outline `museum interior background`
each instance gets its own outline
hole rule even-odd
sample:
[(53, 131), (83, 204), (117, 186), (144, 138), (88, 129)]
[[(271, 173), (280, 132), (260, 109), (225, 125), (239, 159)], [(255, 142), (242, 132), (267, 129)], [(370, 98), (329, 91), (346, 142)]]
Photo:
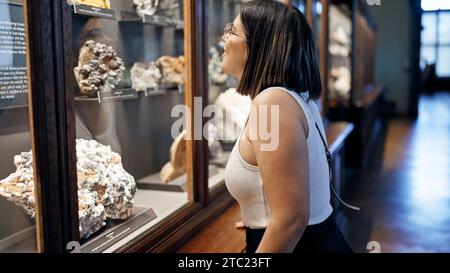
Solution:
[[(243, 0), (0, 0), (0, 252), (244, 252), (246, 233), (235, 225), (239, 222), (239, 207), (228, 193), (224, 184), (224, 169), (229, 154), (248, 115), (250, 99), (236, 94), (237, 82), (223, 73), (220, 68), (223, 28), (238, 15)], [(332, 202), (338, 224), (355, 252), (450, 252), (450, 0), (287, 0), (281, 2), (298, 7), (305, 15), (314, 32), (319, 55), (323, 80), (323, 95), (316, 102), (322, 114), (332, 157), (333, 186), (346, 202), (361, 208), (359, 212), (346, 208), (334, 196)], [(208, 137), (196, 139), (193, 128), (205, 128)], [(196, 106), (206, 111), (203, 118), (191, 110)], [(185, 126), (173, 132), (173, 124)]]

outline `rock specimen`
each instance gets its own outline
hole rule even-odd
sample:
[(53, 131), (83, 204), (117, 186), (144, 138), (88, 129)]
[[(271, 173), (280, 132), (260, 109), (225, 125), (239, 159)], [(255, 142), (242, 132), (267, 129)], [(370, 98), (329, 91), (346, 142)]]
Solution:
[[(87, 238), (106, 224), (106, 220), (123, 220), (127, 218), (131, 215), (133, 206), (133, 199), (136, 189), (135, 179), (123, 169), (120, 155), (112, 151), (109, 146), (103, 145), (93, 140), (77, 140), (77, 158), (79, 221), (80, 237)], [(35, 214), (34, 182), (33, 175), (33, 161), (31, 152), (25, 152), (14, 157), (14, 163), (16, 166), (16, 172), (4, 179), (0, 181), (0, 194), (12, 202), (24, 209), (27, 214), (34, 218)]]
[(171, 19), (174, 22), (179, 21), (181, 20), (180, 15), (181, 15), (179, 1), (177, 0), (160, 0), (159, 8), (161, 15)]
[(163, 182), (168, 183), (171, 181), (186, 173), (186, 163), (185, 165), (186, 157), (186, 140), (187, 132), (185, 129), (174, 141), (170, 149), (170, 161), (163, 167), (161, 171), (160, 176)]
[(16, 167), (16, 172), (11, 174), (6, 178), (0, 181), (0, 195), (5, 197), (10, 201), (15, 203), (25, 210), (25, 212), (33, 218), (35, 217), (35, 206), (34, 183), (33, 177), (32, 156), (31, 152), (29, 153), (24, 152), (14, 157), (14, 164)]
[(133, 199), (136, 189), (135, 179), (128, 173), (123, 168), (120, 155), (112, 151), (110, 147), (101, 144), (94, 140), (89, 141), (79, 139), (77, 142), (77, 161), (78, 183), (79, 188), (97, 192), (100, 203), (104, 206), (107, 219), (118, 220), (122, 220), (127, 218), (131, 215), (133, 206)]
[(162, 73), (162, 84), (169, 86), (178, 85), (182, 85), (184, 82), (184, 65), (185, 63), (184, 56), (175, 57), (167, 56), (161, 56), (156, 62), (160, 69)]
[(111, 8), (110, 4), (110, 0), (75, 0), (76, 3), (79, 4), (87, 5), (99, 8), (109, 9)]
[(250, 112), (251, 104), (251, 100), (248, 96), (244, 96), (237, 93), (235, 88), (231, 88), (224, 92), (225, 93), (220, 94), (215, 103), (219, 108), (219, 110), (214, 119), (214, 122), (217, 127), (218, 134), (220, 140), (229, 141), (236, 141), (240, 133), (244, 126)]
[(98, 92), (113, 90), (118, 83), (122, 80), (125, 67), (122, 59), (118, 57), (116, 51), (110, 46), (90, 40), (87, 40), (80, 51), (78, 66), (74, 69), (79, 88), (82, 93), (91, 96), (96, 96)]
[(212, 83), (220, 85), (224, 84), (227, 80), (228, 79), (228, 75), (223, 72), (221, 66), (222, 59), (219, 52), (215, 47), (211, 47), (209, 51), (209, 65), (208, 63), (209, 76)]
[(159, 1), (157, 0), (133, 0), (133, 3), (136, 7), (137, 13), (142, 17), (146, 15), (152, 15), (156, 12), (158, 5)]
[(149, 88), (157, 87), (161, 78), (161, 73), (155, 62), (147, 63), (137, 62), (139, 63), (135, 63), (131, 69), (132, 88), (138, 91), (145, 92)]
[(208, 123), (208, 135), (207, 135), (209, 154), (211, 159), (213, 159), (219, 157), (223, 151), (220, 142), (217, 126), (213, 123)]
[(331, 55), (336, 56), (349, 57), (351, 50), (351, 39), (350, 34), (347, 33), (343, 26), (338, 26), (333, 32), (331, 36), (331, 42), (329, 46), (329, 51)]
[(346, 100), (349, 98), (351, 89), (351, 74), (350, 70), (346, 67), (339, 67), (335, 68), (331, 68), (331, 86), (334, 90), (339, 98)]

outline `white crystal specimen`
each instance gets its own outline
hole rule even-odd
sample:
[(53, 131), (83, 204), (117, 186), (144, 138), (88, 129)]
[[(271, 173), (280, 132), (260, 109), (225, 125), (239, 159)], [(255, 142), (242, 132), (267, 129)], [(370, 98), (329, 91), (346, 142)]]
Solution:
[(132, 88), (136, 90), (136, 91), (140, 91), (145, 92), (149, 88), (153, 88), (157, 87), (162, 76), (159, 69), (154, 61), (150, 63), (136, 62), (131, 69)]
[(228, 79), (228, 75), (223, 72), (221, 66), (222, 59), (220, 55), (218, 50), (214, 47), (211, 47), (209, 51), (209, 60), (208, 67), (210, 79), (212, 83), (220, 85), (224, 84), (227, 80)]
[(133, 199), (136, 189), (136, 184), (134, 178), (128, 173), (123, 168), (120, 155), (112, 151), (110, 147), (101, 144), (94, 140), (89, 140), (77, 139), (77, 159), (78, 185), (80, 189), (87, 189), (91, 191), (96, 191), (99, 195), (99, 201), (105, 208), (106, 217), (109, 219), (120, 220), (126, 219), (131, 215), (133, 206)]
[[(106, 224), (106, 220), (123, 220), (127, 218), (131, 215), (133, 206), (133, 198), (136, 191), (136, 186), (134, 178), (123, 169), (120, 155), (112, 151), (110, 147), (101, 144), (93, 140), (84, 140), (80, 139), (76, 141), (77, 157), (79, 221), (80, 237), (87, 238)], [(14, 163), (16, 166), (16, 172), (4, 179), (0, 181), (0, 194), (12, 202), (24, 209), (27, 214), (34, 218), (35, 214), (34, 182), (33, 173), (33, 161), (31, 152), (25, 152), (14, 157)]]
[(350, 70), (346, 67), (338, 67), (336, 68), (332, 68), (331, 71), (332, 80), (331, 83), (332, 89), (333, 87), (336, 92), (336, 94), (340, 97), (345, 99), (349, 98), (351, 89), (351, 74)]
[(214, 121), (215, 125), (217, 126), (218, 136), (220, 140), (235, 141), (239, 136), (239, 134), (244, 127), (250, 112), (251, 100), (248, 96), (244, 96), (237, 93), (235, 88), (231, 88), (224, 92), (225, 93), (220, 94), (215, 103), (220, 109), (217, 114)]
[(137, 13), (142, 17), (146, 15), (152, 15), (156, 12), (159, 2), (158, 0), (133, 0), (133, 3), (136, 7)]

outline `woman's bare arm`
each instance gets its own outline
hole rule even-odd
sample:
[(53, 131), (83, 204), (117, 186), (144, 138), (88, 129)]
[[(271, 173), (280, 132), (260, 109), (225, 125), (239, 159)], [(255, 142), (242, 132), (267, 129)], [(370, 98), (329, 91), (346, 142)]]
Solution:
[[(308, 132), (306, 116), (293, 97), (282, 90), (273, 89), (257, 96), (253, 101), (250, 117), (250, 139), (262, 177), (265, 191), (271, 208), (271, 217), (257, 252), (292, 252), (305, 230), (309, 220), (309, 166), (307, 145), (306, 141)], [(277, 129), (277, 121), (279, 133), (271, 138), (279, 137), (278, 141), (274, 139), (267, 140), (260, 134), (255, 135), (254, 131), (263, 126), (269, 128), (269, 132)], [(257, 109), (263, 109), (265, 104), (268, 110), (266, 114)], [(277, 105), (279, 110), (279, 119), (276, 110)], [(269, 125), (262, 125), (267, 121)], [(272, 141), (272, 147), (268, 144)]]

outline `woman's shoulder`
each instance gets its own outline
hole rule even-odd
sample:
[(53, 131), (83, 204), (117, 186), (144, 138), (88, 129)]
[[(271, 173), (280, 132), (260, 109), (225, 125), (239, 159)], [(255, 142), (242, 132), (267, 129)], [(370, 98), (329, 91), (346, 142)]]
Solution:
[(253, 100), (253, 104), (258, 105), (273, 105), (279, 103), (290, 104), (292, 101), (292, 95), (289, 90), (282, 87), (270, 87), (260, 92)]
[(267, 89), (266, 89), (260, 93), (253, 99), (252, 104), (252, 108), (251, 112), (260, 111), (261, 106), (270, 108), (267, 110), (271, 113), (271, 107), (277, 107), (281, 118), (287, 118), (291, 119), (296, 117), (301, 123), (308, 133), (308, 123), (307, 119), (306, 114), (303, 109), (303, 107), (299, 107), (300, 102), (298, 100), (294, 95), (298, 93), (293, 92), (281, 87), (272, 87)]

